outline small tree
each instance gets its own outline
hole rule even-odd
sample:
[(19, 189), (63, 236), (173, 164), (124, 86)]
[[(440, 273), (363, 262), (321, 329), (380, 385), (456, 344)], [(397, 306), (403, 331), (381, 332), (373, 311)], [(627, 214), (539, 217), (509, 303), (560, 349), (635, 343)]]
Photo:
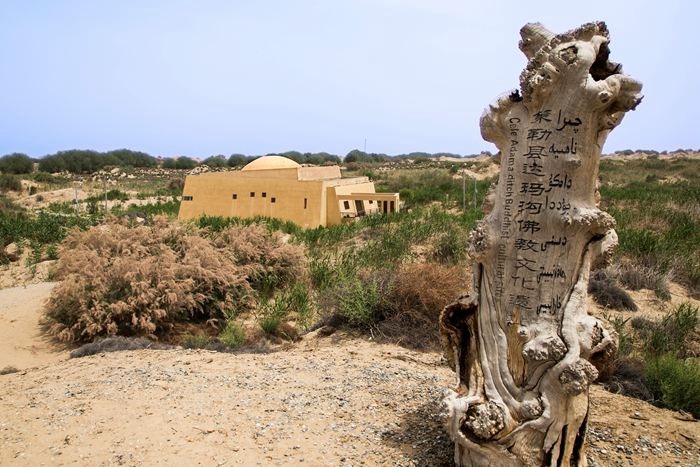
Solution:
[(25, 154), (19, 153), (11, 153), (0, 158), (0, 171), (7, 174), (22, 174), (31, 173), (33, 170), (33, 163), (30, 157)]

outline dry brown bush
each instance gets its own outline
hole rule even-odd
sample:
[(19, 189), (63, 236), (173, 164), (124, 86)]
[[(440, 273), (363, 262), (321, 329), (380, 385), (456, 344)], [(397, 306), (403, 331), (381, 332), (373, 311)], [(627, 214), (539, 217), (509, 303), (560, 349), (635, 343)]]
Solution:
[(300, 245), (285, 243), (281, 232), (271, 232), (263, 226), (256, 224), (248, 226), (232, 226), (218, 233), (214, 238), (214, 243), (216, 247), (228, 253), (229, 257), (236, 265), (246, 269), (251, 285), (258, 290), (267, 286), (284, 286), (296, 281), (305, 281), (307, 274), (307, 262), (305, 250)]
[[(247, 227), (232, 227), (209, 239), (206, 232), (159, 218), (152, 225), (131, 227), (118, 222), (95, 227), (87, 231), (74, 231), (63, 242), (56, 273), (61, 282), (53, 291), (47, 306), (46, 315), (50, 333), (67, 342), (88, 342), (99, 336), (127, 335), (155, 335), (167, 333), (176, 321), (222, 319), (249, 308), (253, 302), (253, 288), (249, 280), (262, 270), (285, 278), (299, 273), (303, 266), (304, 253), (301, 247), (283, 244), (280, 238), (262, 229)], [(261, 258), (269, 263), (256, 264)]]
[(386, 301), (391, 311), (380, 324), (379, 328), (387, 337), (400, 340), (401, 345), (416, 348), (433, 348), (440, 347), (438, 318), (443, 308), (457, 299), (468, 287), (468, 271), (463, 267), (432, 263), (412, 263), (402, 265), (395, 274)]

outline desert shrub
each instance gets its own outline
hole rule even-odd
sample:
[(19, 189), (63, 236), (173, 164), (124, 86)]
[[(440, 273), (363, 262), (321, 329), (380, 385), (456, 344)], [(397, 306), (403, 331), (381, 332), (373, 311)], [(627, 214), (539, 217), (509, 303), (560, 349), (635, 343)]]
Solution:
[(677, 356), (685, 356), (684, 353), (687, 347), (688, 341), (698, 324), (698, 308), (686, 303), (679, 305), (676, 309), (664, 316), (661, 322), (654, 326), (651, 326), (643, 336), (645, 344), (645, 352), (652, 355), (660, 355), (670, 353)]
[(195, 160), (185, 156), (181, 156), (176, 158), (167, 158), (163, 160), (162, 167), (165, 168), (170, 169), (187, 170), (195, 168), (199, 163)]
[(39, 171), (31, 174), (30, 177), (33, 180), (39, 183), (52, 184), (64, 184), (69, 181), (65, 178), (53, 175), (49, 173)]
[(14, 191), (18, 192), (22, 192), (22, 187), (20, 179), (13, 175), (7, 174), (0, 174), (0, 192)]
[(11, 213), (17, 213), (24, 212), (24, 208), (16, 204), (13, 200), (2, 194), (0, 194), (0, 215), (7, 215)]
[(644, 289), (653, 290), (658, 297), (664, 300), (670, 300), (671, 296), (668, 284), (668, 274), (660, 271), (656, 268), (639, 265), (627, 265), (621, 269), (618, 278), (623, 285), (631, 290), (637, 290)]
[(266, 334), (274, 335), (286, 317), (288, 312), (287, 304), (282, 299), (271, 299), (264, 302), (259, 306), (258, 313), (258, 321), (261, 328)]
[(226, 325), (218, 337), (219, 341), (231, 349), (237, 348), (244, 344), (246, 339), (245, 332), (241, 326), (232, 319), (229, 319), (226, 323)]
[(286, 321), (292, 319), (304, 327), (308, 326), (315, 314), (315, 305), (308, 288), (306, 284), (302, 282), (297, 282), (279, 292), (274, 298), (269, 298), (262, 302), (257, 311), (257, 317), (259, 325), (267, 334), (276, 335), (281, 335), (281, 337), (293, 337), (291, 336), (284, 336), (285, 332), (279, 327)]
[(599, 377), (606, 389), (612, 392), (647, 401), (652, 400), (653, 395), (647, 386), (645, 380), (645, 363), (638, 358), (626, 356), (612, 360), (610, 365), (606, 366), (600, 374)]
[(58, 258), (58, 248), (56, 244), (52, 243), (46, 246), (46, 255), (49, 260), (57, 260)]
[(689, 412), (696, 418), (700, 418), (700, 360), (691, 358), (687, 359), (680, 359), (671, 354), (667, 354), (652, 358), (647, 363), (645, 374), (645, 383), (657, 401), (674, 410), (683, 410)]
[(171, 201), (158, 202), (141, 205), (132, 205), (125, 209), (116, 208), (112, 208), (112, 213), (116, 215), (122, 215), (126, 214), (146, 218), (150, 218), (154, 216), (163, 215), (174, 217), (179, 213), (180, 201)]
[(169, 180), (167, 186), (167, 190), (171, 193), (179, 195), (181, 194), (183, 189), (184, 189), (184, 180), (180, 178), (174, 178)]
[[(222, 318), (228, 310), (245, 309), (251, 305), (252, 290), (247, 280), (249, 268), (241, 262), (234, 263), (223, 250), (206, 238), (200, 236), (198, 230), (168, 223), (162, 219), (158, 219), (151, 225), (132, 228), (116, 223), (96, 227), (84, 232), (74, 231), (63, 241), (56, 273), (61, 282), (53, 291), (46, 312), (52, 334), (65, 341), (84, 342), (99, 336), (126, 335), (148, 335), (168, 332), (176, 321)], [(238, 238), (239, 243), (244, 244), (244, 239)]]
[(85, 344), (70, 352), (70, 358), (78, 358), (103, 353), (119, 351), (147, 349), (160, 350), (171, 349), (173, 346), (157, 342), (141, 337), (131, 337), (115, 336), (98, 340), (91, 343)]
[(323, 303), (327, 313), (339, 315), (340, 320), (352, 328), (366, 329), (373, 328), (383, 318), (386, 304), (386, 290), (390, 281), (390, 274), (386, 271), (362, 270), (352, 273), (348, 272), (336, 281), (325, 293)]
[(86, 198), (86, 202), (90, 202), (93, 201), (98, 203), (103, 202), (105, 199), (110, 200), (114, 200), (125, 201), (129, 199), (129, 195), (126, 193), (117, 189), (112, 189), (104, 193), (103, 193)]
[(627, 310), (636, 311), (638, 308), (628, 293), (617, 285), (615, 280), (604, 270), (600, 270), (595, 272), (589, 280), (588, 291), (592, 296), (596, 302), (602, 306), (620, 310)]
[(288, 305), (288, 309), (296, 314), (298, 320), (301, 325), (306, 326), (310, 323), (314, 316), (315, 312), (313, 299), (310, 291), (306, 284), (302, 282), (295, 282), (286, 293), (286, 300)]
[(463, 267), (432, 263), (410, 263), (400, 266), (393, 278), (385, 299), (387, 306), (386, 314), (379, 328), (388, 337), (399, 340), (403, 345), (416, 348), (439, 348), (439, 317), (443, 308), (457, 299), (467, 288), (466, 272)]
[(207, 348), (210, 344), (210, 337), (204, 334), (186, 334), (182, 336), (181, 344), (184, 348), (193, 349), (203, 349)]
[(280, 232), (272, 232), (260, 225), (238, 226), (234, 225), (212, 235), (214, 245), (227, 255), (234, 264), (245, 268), (250, 284), (254, 289), (268, 291), (271, 286), (282, 288), (298, 280), (303, 280), (306, 276), (306, 255), (303, 246), (283, 242)]
[(665, 315), (659, 323), (642, 317), (636, 317), (630, 321), (635, 333), (628, 332), (624, 326), (628, 320), (611, 320), (620, 337), (620, 346), (618, 357), (606, 368), (601, 371), (600, 380), (611, 390), (666, 406), (678, 410), (685, 410), (692, 413), (697, 417), (700, 412), (700, 360), (689, 351), (689, 344), (698, 325), (698, 308), (685, 303)]
[(0, 172), (7, 174), (27, 174), (33, 172), (33, 162), (31, 158), (25, 154), (17, 153), (13, 153), (0, 157)]
[(227, 159), (222, 155), (215, 156), (211, 156), (203, 160), (203, 164), (208, 166), (212, 168), (218, 168), (227, 167)]
[(468, 237), (465, 231), (455, 228), (451, 228), (440, 234), (434, 243), (431, 253), (432, 259), (438, 262), (448, 264), (456, 264), (465, 259), (467, 248), (467, 241)]

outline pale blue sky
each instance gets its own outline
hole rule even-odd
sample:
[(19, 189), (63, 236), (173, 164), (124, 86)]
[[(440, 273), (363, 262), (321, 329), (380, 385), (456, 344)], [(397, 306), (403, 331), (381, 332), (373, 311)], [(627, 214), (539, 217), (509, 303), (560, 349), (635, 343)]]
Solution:
[(368, 151), (395, 154), (413, 151), (469, 153), (496, 149), (480, 137), (477, 123), (482, 110), (498, 95), (517, 86), (525, 60), (517, 47), (521, 25), (538, 20), (557, 33), (593, 20), (606, 20), (611, 32), (612, 59), (623, 63), (625, 72), (644, 82), (645, 101), (610, 136), (604, 151), (644, 148), (663, 150), (700, 147), (697, 125), (700, 79), (698, 40), (699, 3), (694, 1), (518, 1), (492, 0), (485, 2), (426, 0), (262, 0), (198, 1), (0, 0), (0, 154), (18, 151), (38, 156), (64, 149), (79, 148), (105, 150), (124, 147), (159, 155), (263, 154), (288, 150), (326, 151), (342, 155), (366, 142)]

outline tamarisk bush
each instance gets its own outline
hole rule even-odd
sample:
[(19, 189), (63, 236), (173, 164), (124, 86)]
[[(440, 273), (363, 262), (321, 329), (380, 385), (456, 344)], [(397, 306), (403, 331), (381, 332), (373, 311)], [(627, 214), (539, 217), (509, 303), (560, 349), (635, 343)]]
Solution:
[(46, 321), (51, 334), (65, 342), (87, 342), (101, 336), (134, 335), (154, 336), (167, 334), (176, 322), (195, 320), (224, 319), (251, 308), (255, 301), (254, 278), (265, 272), (280, 282), (302, 274), (305, 255), (301, 246), (284, 244), (281, 237), (262, 228), (233, 226), (221, 232), (213, 233), (188, 225), (170, 223), (164, 218), (156, 218), (152, 225), (131, 227), (123, 223), (113, 222), (83, 231), (72, 231), (61, 245), (56, 273), (61, 282), (53, 291), (46, 308)]

